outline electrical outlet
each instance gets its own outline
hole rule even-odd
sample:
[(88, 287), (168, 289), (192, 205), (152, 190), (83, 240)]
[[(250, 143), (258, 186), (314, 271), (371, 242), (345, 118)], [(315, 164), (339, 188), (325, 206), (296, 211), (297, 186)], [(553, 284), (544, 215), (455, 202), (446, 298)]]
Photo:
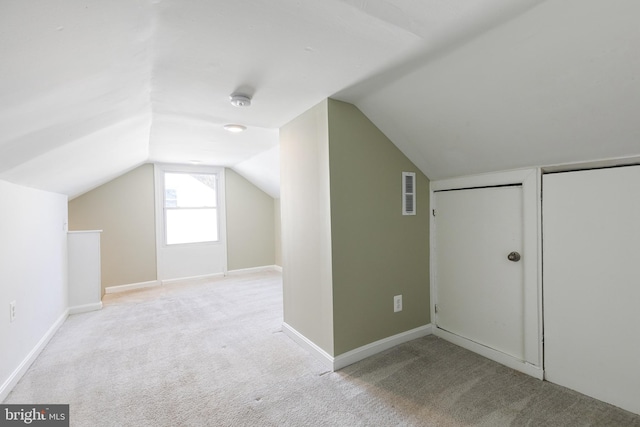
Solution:
[(398, 312), (402, 311), (402, 295), (396, 295), (398, 296), (394, 296), (394, 312)]
[(16, 312), (16, 301), (13, 301), (9, 303), (10, 315), (10, 322), (12, 322), (15, 320)]

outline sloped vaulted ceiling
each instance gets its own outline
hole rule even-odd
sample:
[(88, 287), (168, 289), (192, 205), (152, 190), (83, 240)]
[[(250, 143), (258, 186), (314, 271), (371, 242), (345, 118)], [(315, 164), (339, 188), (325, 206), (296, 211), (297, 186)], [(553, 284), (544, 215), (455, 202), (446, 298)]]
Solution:
[(637, 162), (640, 151), (640, 2), (632, 0), (559, 0), (543, 2), (520, 16), (478, 36), (456, 49), (440, 55), (424, 57), (403, 75), (348, 90), (344, 95), (357, 105), (373, 121), (431, 178), (442, 178), (535, 166), (547, 166), (605, 159), (626, 158)]
[(31, 186), (73, 195), (103, 182), (148, 159), (149, 131), (151, 120), (149, 104), (153, 31), (153, 22), (150, 5), (133, 1), (24, 1), (0, 0), (0, 178)]
[[(431, 179), (526, 166), (640, 154), (636, 116), (640, 103), (637, 78), (640, 66), (640, 2), (633, 0), (334, 0), (312, 1), (288, 0), (0, 0), (0, 179), (76, 196), (146, 161), (230, 166), (276, 198), (279, 193), (278, 128), (310, 107), (330, 96), (358, 105)], [(254, 97), (250, 108), (231, 107), (227, 97), (237, 90)], [(221, 129), (226, 123), (241, 123), (249, 129), (234, 136)]]

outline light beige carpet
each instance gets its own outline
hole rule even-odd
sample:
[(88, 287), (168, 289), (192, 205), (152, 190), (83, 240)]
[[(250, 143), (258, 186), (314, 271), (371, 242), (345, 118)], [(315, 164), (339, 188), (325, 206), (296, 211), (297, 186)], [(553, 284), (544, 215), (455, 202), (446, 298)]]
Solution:
[(409, 342), (333, 373), (282, 333), (281, 274), (268, 272), (223, 278), (206, 283), (169, 286), (106, 296), (104, 310), (70, 316), (4, 403), (70, 403), (71, 425), (78, 426), (530, 426), (640, 426), (640, 417), (566, 389), (528, 377), (432, 336)]

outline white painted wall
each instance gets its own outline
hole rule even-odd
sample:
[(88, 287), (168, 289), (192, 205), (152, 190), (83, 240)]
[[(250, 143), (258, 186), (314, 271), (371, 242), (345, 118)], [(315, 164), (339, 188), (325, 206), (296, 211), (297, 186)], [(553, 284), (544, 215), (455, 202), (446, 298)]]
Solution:
[[(164, 165), (154, 164), (156, 188), (156, 236), (157, 280), (169, 280), (204, 276), (227, 273), (227, 252), (225, 190), (225, 177), (224, 168), (220, 168), (208, 166)], [(163, 171), (169, 171), (199, 173), (217, 173), (218, 195), (219, 241), (215, 242), (173, 245), (165, 245), (164, 216), (163, 210), (164, 196)]]
[[(67, 196), (24, 187), (0, 180), (0, 400), (1, 402), (66, 317), (67, 312)], [(12, 300), (16, 302), (16, 318), (12, 323), (9, 319), (9, 304)]]
[(545, 175), (543, 183), (545, 360), (546, 379), (636, 413), (640, 413), (640, 343), (638, 339), (640, 288), (640, 220), (640, 166), (632, 166)]

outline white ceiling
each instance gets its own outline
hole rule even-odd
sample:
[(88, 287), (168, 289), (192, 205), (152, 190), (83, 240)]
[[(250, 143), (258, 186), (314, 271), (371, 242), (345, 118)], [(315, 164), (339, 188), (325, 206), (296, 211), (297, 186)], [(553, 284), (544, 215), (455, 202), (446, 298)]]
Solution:
[[(639, 155), (640, 67), (640, 2), (634, 0), (327, 0), (320, 1), (276, 0), (214, 1), (201, 0), (0, 0), (0, 179), (76, 196), (145, 162), (200, 163), (231, 167), (274, 197), (279, 195), (278, 128), (328, 96), (356, 104), (431, 179), (521, 167)], [(254, 97), (250, 108), (232, 107), (227, 97), (238, 90)], [(229, 122), (248, 126), (245, 133), (231, 135), (221, 128)]]
[(352, 100), (420, 169), (433, 179), (528, 167), (584, 162), (600, 159), (634, 157), (640, 153), (640, 2), (635, 0), (559, 0), (546, 1), (519, 17), (496, 28), (437, 58), (427, 58), (404, 75), (376, 87)]

